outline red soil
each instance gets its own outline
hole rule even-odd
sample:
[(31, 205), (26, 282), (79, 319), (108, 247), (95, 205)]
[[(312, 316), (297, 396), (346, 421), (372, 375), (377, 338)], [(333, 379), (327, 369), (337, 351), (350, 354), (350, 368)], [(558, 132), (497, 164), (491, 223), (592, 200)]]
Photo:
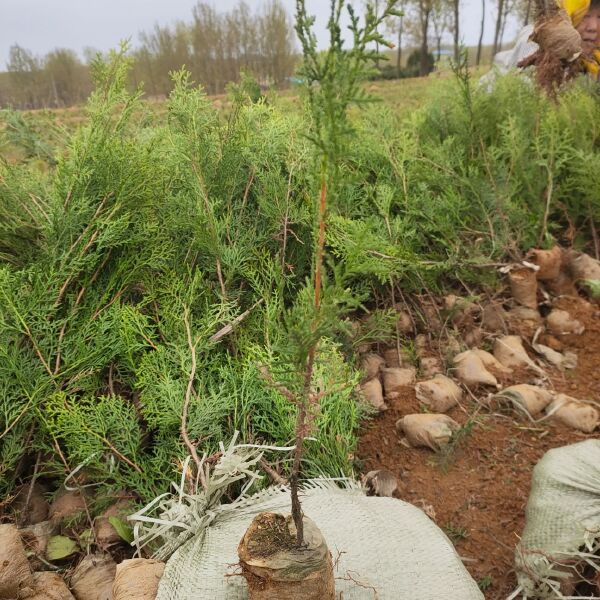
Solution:
[[(425, 509), (453, 541), (468, 570), (483, 588), (487, 600), (504, 600), (517, 585), (513, 567), (514, 550), (524, 526), (524, 514), (530, 488), (532, 468), (547, 450), (579, 441), (598, 434), (588, 435), (549, 421), (533, 424), (512, 411), (483, 408), (473, 400), (450, 411), (450, 416), (463, 425), (475, 415), (475, 424), (472, 430), (449, 456), (449, 463), (441, 465), (439, 456), (426, 449), (412, 449), (401, 445), (395, 429), (396, 420), (407, 414), (421, 412), (413, 389), (407, 387), (399, 399), (389, 403), (390, 409), (366, 424), (363, 429), (357, 455), (363, 462), (365, 471), (384, 467), (396, 474), (400, 483), (398, 497)], [(557, 370), (548, 370), (555, 389), (578, 398), (600, 402), (600, 309), (580, 299), (567, 299), (557, 304), (585, 324), (587, 330), (580, 336), (568, 336), (563, 339), (565, 349), (574, 349), (579, 356), (577, 369), (561, 373)], [(536, 375), (519, 373), (511, 383), (532, 383)]]

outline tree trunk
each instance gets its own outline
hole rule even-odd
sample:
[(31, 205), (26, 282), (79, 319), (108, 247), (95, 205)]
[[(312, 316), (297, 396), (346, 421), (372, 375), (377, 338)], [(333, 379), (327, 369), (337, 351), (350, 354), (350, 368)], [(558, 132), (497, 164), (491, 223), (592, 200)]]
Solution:
[[(380, 67), (379, 50), (380, 52), (379, 43), (380, 42), (376, 42), (376, 51), (377, 55), (376, 62), (376, 68), (379, 69)], [(379, 0), (375, 0), (374, 4), (374, 8), (376, 17), (378, 17), (379, 13)]]
[(460, 5), (459, 7), (460, 0), (454, 0), (453, 9), (454, 7), (454, 59), (457, 64), (459, 60), (460, 50)]
[(501, 49), (504, 37), (505, 29), (508, 18), (509, 8), (510, 8), (510, 4), (508, 0), (505, 0), (504, 14), (500, 33), (499, 42), (499, 50)]
[(525, 17), (523, 25), (524, 27), (528, 25), (529, 23), (530, 16), (531, 10), (531, 0), (527, 0), (526, 11)]
[(493, 48), (493, 56), (497, 53), (499, 49), (500, 35), (501, 33), (504, 14), (504, 8), (506, 0), (498, 0), (498, 9), (495, 28)]
[(437, 62), (439, 62), (441, 58), (441, 36), (437, 36), (436, 43), (437, 41)]
[(482, 0), (482, 13), (480, 33), (478, 42), (478, 46), (476, 60), (476, 65), (478, 66), (480, 65), (482, 49), (482, 44), (484, 32), (485, 24), (485, 0)]
[(397, 62), (397, 75), (399, 79), (401, 77), (402, 65), (402, 45), (403, 23), (403, 16), (401, 16), (400, 19), (398, 34), (398, 39)]
[(52, 92), (54, 100), (54, 106), (58, 108), (60, 105), (59, 97), (56, 84), (54, 77), (55, 76), (51, 76), (51, 82)]
[(422, 35), (421, 44), (420, 63), (419, 76), (426, 76), (429, 71), (429, 53), (428, 40), (429, 24), (431, 9), (422, 5), (421, 8), (422, 12), (421, 17), (421, 37)]

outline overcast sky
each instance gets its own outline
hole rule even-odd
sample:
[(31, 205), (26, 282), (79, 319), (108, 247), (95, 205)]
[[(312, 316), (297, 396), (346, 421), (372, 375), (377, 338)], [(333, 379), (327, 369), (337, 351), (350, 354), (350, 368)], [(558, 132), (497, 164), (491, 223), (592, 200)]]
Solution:
[[(91, 47), (103, 51), (117, 46), (120, 40), (131, 39), (133, 44), (137, 43), (139, 31), (151, 29), (156, 22), (162, 25), (178, 20), (190, 20), (193, 7), (198, 0), (0, 0), (0, 68), (4, 69), (10, 46), (17, 43), (39, 55), (57, 47), (72, 48), (80, 53), (84, 47)], [(481, 0), (462, 0), (462, 37), (467, 45), (475, 45), (478, 39), (481, 15)], [(328, 10), (329, 0), (306, 0), (311, 12), (319, 17), (320, 43), (324, 41), (323, 26)], [(225, 12), (237, 5), (239, 0), (207, 0)], [(490, 42), (493, 35), (493, 9), (486, 14), (486, 28), (485, 41)], [(292, 13), (295, 4), (294, 0), (282, 0)], [(506, 38), (514, 37), (515, 27), (507, 27)], [(263, 0), (246, 0), (252, 6), (259, 6)], [(492, 5), (493, 1), (487, 0), (486, 5)]]

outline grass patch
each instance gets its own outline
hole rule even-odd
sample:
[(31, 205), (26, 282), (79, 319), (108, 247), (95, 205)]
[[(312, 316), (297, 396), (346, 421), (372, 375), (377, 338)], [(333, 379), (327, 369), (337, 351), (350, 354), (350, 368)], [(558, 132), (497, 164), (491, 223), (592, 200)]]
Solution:
[(455, 524), (451, 522), (442, 527), (446, 534), (455, 546), (459, 542), (468, 538), (469, 534), (468, 530), (464, 527)]
[(461, 450), (467, 445), (468, 441), (472, 434), (477, 421), (475, 417), (471, 417), (453, 433), (449, 443), (442, 447), (436, 454), (434, 460), (435, 465), (445, 473), (448, 471), (455, 462)]

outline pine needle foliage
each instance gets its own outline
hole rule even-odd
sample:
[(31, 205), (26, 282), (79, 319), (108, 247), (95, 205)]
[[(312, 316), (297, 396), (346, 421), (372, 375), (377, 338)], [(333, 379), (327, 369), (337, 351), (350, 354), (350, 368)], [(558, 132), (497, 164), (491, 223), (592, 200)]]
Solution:
[[(410, 114), (397, 114), (383, 104), (365, 103), (361, 86), (349, 74), (368, 71), (370, 41), (359, 57), (341, 45), (335, 2), (331, 30), (333, 53), (319, 53), (311, 45), (310, 20), (304, 13), (298, 23), (308, 50), (303, 73), (308, 84), (302, 111), (283, 110), (278, 101), (260, 97), (250, 82), (233, 90), (228, 112), (219, 111), (183, 70), (173, 74), (174, 88), (162, 116), (125, 87), (129, 65), (125, 48), (94, 64), (96, 89), (87, 106), (85, 120), (71, 133), (41, 137), (29, 114), (12, 128), (13, 144), (23, 141), (21, 159), (0, 158), (0, 493), (5, 494), (28, 477), (39, 454), (39, 475), (59, 483), (75, 469), (104, 496), (115, 489), (135, 490), (145, 502), (165, 491), (178, 472), (188, 451), (181, 438), (181, 418), (191, 362), (183, 316), (187, 314), (198, 360), (187, 422), (190, 438), (209, 454), (238, 429), (247, 441), (289, 445), (294, 440), (296, 408), (259, 374), (263, 366), (296, 394), (302, 392), (299, 376), (311, 346), (318, 342), (313, 379), (314, 392), (327, 391), (315, 413), (302, 465), (305, 476), (350, 474), (362, 409), (352, 392), (358, 377), (352, 366), (349, 318), (381, 306), (391, 283), (407, 293), (447, 289), (460, 280), (478, 287), (495, 283), (490, 263), (521, 257), (529, 247), (553, 240), (591, 251), (600, 209), (598, 164), (600, 105), (596, 90), (581, 80), (569, 85), (551, 102), (519, 76), (499, 78), (491, 91), (459, 71), (453, 81), (432, 85), (433, 100)], [(313, 290), (319, 231), (317, 201), (323, 176), (328, 186), (321, 308), (315, 322)], [(386, 311), (358, 335), (386, 340)], [(211, 336), (250, 310), (229, 334), (212, 343)], [(361, 111), (346, 111), (358, 102)]]
[[(174, 88), (168, 103), (166, 123), (154, 124), (138, 94), (126, 92), (128, 62), (124, 49), (93, 65), (97, 88), (88, 103), (86, 124), (74, 132), (49, 175), (34, 176), (27, 164), (2, 164), (0, 212), (7, 217), (0, 232), (2, 263), (0, 270), (0, 404), (2, 492), (10, 490), (28, 472), (27, 463), (39, 451), (44, 458), (41, 476), (61, 480), (77, 469), (104, 494), (116, 489), (130, 488), (146, 501), (167, 489), (187, 453), (180, 434), (184, 397), (190, 371), (190, 354), (182, 315), (188, 314), (192, 337), (197, 341), (198, 368), (186, 426), (192, 439), (210, 453), (238, 427), (249, 441), (287, 444), (293, 436), (293, 414), (259, 375), (259, 366), (277, 362), (273, 348), (283, 344), (285, 314), (310, 271), (312, 212), (307, 205), (310, 153), (300, 118), (286, 117), (259, 99), (237, 88), (230, 115), (221, 115), (184, 71), (173, 74)], [(355, 375), (332, 346), (330, 361), (318, 365), (324, 379), (341, 376), (349, 383), (333, 395), (319, 418), (323, 431), (307, 454), (308, 474), (349, 472), (361, 410), (351, 397)], [(252, 306), (256, 306), (232, 334), (215, 343), (210, 337)]]

